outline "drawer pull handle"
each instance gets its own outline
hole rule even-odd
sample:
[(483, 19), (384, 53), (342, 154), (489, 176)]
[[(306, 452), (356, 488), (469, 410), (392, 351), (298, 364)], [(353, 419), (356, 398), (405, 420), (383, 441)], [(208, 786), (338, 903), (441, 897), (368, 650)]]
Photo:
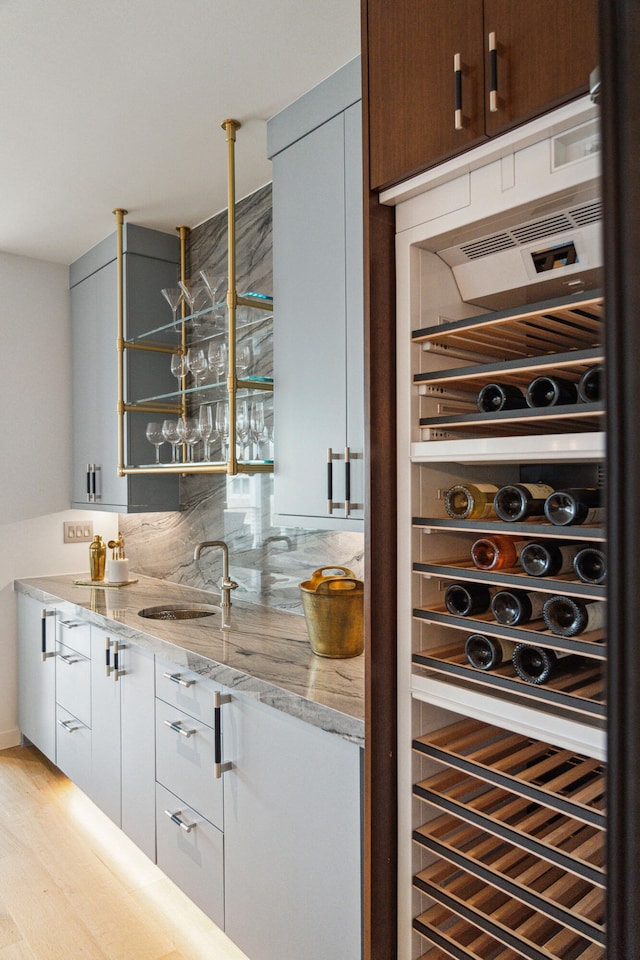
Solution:
[(57, 723), (68, 733), (72, 733), (80, 729), (82, 725), (78, 724), (74, 725), (74, 721), (70, 719), (68, 720), (58, 720)]
[(232, 697), (228, 694), (222, 695), (217, 690), (214, 694), (214, 779), (220, 779), (223, 773), (232, 769), (232, 762), (222, 762), (222, 741), (221, 718), (221, 708), (223, 704), (231, 702)]
[(176, 674), (172, 674), (166, 671), (163, 675), (164, 678), (180, 685), (184, 687), (189, 687), (197, 682), (195, 679), (184, 679), (181, 674), (177, 673)]
[(75, 657), (71, 655), (66, 655), (58, 653), (58, 659), (69, 665), (71, 665), (80, 662), (80, 657)]
[(57, 622), (63, 627), (67, 629), (73, 629), (81, 625), (81, 621), (77, 621), (65, 620), (61, 619)]
[(171, 722), (173, 721), (164, 720), (164, 725), (186, 738), (190, 737), (196, 733), (196, 729), (186, 729), (181, 726), (182, 722), (181, 720)]
[(194, 822), (188, 822), (182, 819), (180, 815), (182, 811), (173, 812), (165, 809), (165, 814), (170, 818), (172, 822), (179, 826), (183, 830), (188, 833), (198, 825)]

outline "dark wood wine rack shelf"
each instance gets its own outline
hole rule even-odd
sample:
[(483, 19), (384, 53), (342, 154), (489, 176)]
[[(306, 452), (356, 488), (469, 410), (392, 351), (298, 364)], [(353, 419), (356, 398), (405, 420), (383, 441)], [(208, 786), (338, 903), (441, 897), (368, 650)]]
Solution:
[(451, 432), (459, 430), (466, 435), (483, 436), (540, 434), (545, 433), (554, 434), (558, 432), (559, 426), (571, 432), (594, 431), (601, 429), (601, 419), (605, 413), (603, 403), (577, 403), (549, 407), (499, 411), (495, 413), (470, 412), (424, 417), (419, 418), (419, 426), (438, 428)]
[(440, 905), (435, 905), (420, 915), (414, 923), (414, 929), (442, 947), (434, 947), (421, 956), (419, 960), (451, 960), (452, 956), (458, 960), (485, 960), (489, 957), (493, 960), (521, 960), (521, 954), (500, 943), (488, 934), (459, 917), (456, 913)]
[(527, 307), (487, 313), (457, 321), (444, 322), (436, 327), (429, 327), (412, 331), (412, 341), (422, 343), (429, 343), (442, 347), (476, 353), (481, 357), (504, 363), (512, 359), (558, 353), (573, 349), (586, 349), (599, 347), (602, 341), (604, 310), (600, 292), (593, 292), (581, 300), (567, 303), (566, 298), (541, 302)]
[(545, 578), (528, 576), (525, 572), (517, 568), (495, 571), (480, 570), (470, 561), (461, 560), (439, 563), (417, 562), (413, 564), (413, 572), (433, 577), (482, 583), (531, 591), (539, 591), (543, 593), (560, 594), (577, 598), (603, 600), (606, 596), (606, 587), (602, 585), (585, 583), (568, 574)]
[[(604, 641), (603, 630), (593, 631), (573, 637), (563, 637), (552, 634), (542, 620), (529, 622), (526, 626), (512, 627), (503, 625), (494, 620), (490, 612), (473, 616), (460, 617), (450, 614), (445, 606), (415, 608), (413, 614), (416, 619), (439, 624), (469, 633), (481, 633), (520, 643), (527, 643), (569, 653), (573, 653), (598, 660), (606, 660), (606, 647)], [(427, 655), (431, 655), (433, 651), (429, 650)]]
[(601, 526), (591, 525), (577, 525), (569, 527), (556, 526), (541, 518), (530, 518), (525, 522), (510, 523), (497, 520), (459, 520), (448, 518), (416, 517), (411, 518), (413, 526), (436, 530), (465, 532), (473, 534), (483, 533), (493, 535), (515, 535), (521, 538), (543, 538), (567, 540), (590, 540), (594, 542), (605, 542), (605, 530)]
[(481, 684), (486, 687), (520, 696), (542, 704), (547, 704), (596, 718), (606, 717), (605, 687), (600, 665), (588, 665), (574, 667), (553, 677), (544, 684), (539, 685), (526, 682), (518, 677), (511, 663), (504, 664), (495, 670), (481, 671), (471, 666), (466, 659), (462, 643), (452, 643), (414, 654), (412, 660), (414, 666), (421, 667), (455, 678)]

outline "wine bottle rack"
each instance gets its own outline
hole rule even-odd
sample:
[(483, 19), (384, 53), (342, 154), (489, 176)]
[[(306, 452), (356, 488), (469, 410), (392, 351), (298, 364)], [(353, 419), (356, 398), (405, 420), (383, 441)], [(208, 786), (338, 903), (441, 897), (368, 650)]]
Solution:
[(484, 723), (467, 719), (415, 739), (412, 746), (417, 755), (435, 762), (440, 769), (414, 784), (413, 793), (425, 812), (425, 820), (412, 831), (415, 846), (438, 859), (414, 874), (414, 888), (436, 903), (413, 919), (414, 930), (432, 945), (422, 957), (488, 958), (587, 958), (597, 960), (604, 957), (605, 932), (604, 925), (604, 765), (593, 758)]
[(473, 534), (506, 535), (516, 536), (520, 539), (541, 537), (565, 540), (589, 540), (603, 543), (606, 539), (604, 529), (596, 525), (576, 525), (569, 527), (556, 526), (541, 518), (531, 517), (525, 522), (510, 523), (498, 520), (477, 520), (477, 521), (415, 516), (411, 521), (414, 527), (426, 530), (457, 531)]
[(460, 560), (444, 563), (414, 562), (413, 573), (450, 580), (476, 582), (531, 591), (535, 590), (545, 593), (555, 594), (559, 593), (576, 598), (601, 600), (606, 598), (606, 588), (604, 584), (586, 583), (576, 578), (575, 574), (564, 574), (553, 577), (532, 577), (516, 568), (487, 571), (478, 569), (471, 561)]

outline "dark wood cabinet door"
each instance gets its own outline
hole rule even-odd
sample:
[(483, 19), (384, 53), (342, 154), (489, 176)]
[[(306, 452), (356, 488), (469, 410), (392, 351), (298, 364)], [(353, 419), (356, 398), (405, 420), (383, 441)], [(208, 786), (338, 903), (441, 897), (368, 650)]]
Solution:
[[(484, 138), (484, 97), (483, 0), (382, 0), (367, 0), (367, 18), (368, 90), (371, 188), (377, 189), (402, 180), (476, 144)], [(462, 129), (455, 129), (456, 90), (453, 57), (460, 54), (462, 73)]]
[(491, 86), (489, 44), (489, 34), (495, 34), (497, 69), (497, 108), (493, 113), (489, 108), (489, 93), (485, 102), (486, 128), (488, 134), (492, 135), (531, 118), (587, 92), (590, 72), (598, 64), (598, 17), (597, 0), (484, 0), (485, 75), (487, 92)]

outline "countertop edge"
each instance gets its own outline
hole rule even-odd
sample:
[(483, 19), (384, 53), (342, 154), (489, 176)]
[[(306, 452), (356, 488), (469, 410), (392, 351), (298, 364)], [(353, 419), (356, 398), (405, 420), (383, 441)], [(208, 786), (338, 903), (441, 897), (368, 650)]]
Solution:
[(80, 619), (102, 629), (106, 629), (176, 665), (184, 667), (248, 697), (252, 697), (269, 706), (364, 748), (364, 721), (327, 705), (307, 698), (300, 694), (213, 659), (154, 635), (105, 616), (37, 585), (38, 579), (46, 580), (51, 578), (35, 578), (14, 579), (14, 590), (44, 604), (63, 604)]

